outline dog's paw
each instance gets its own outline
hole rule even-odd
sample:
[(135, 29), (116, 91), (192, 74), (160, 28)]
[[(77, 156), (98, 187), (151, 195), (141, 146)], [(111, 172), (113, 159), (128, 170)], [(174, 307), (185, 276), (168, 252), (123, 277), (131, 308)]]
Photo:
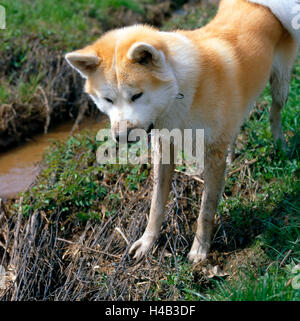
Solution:
[(156, 238), (150, 236), (144, 235), (146, 236), (143, 236), (132, 245), (130, 249), (129, 254), (131, 255), (135, 254), (133, 258), (137, 260), (139, 260), (148, 253), (152, 246)]
[(191, 263), (196, 264), (201, 261), (202, 261), (206, 260), (208, 255), (207, 251), (190, 251), (188, 255), (188, 259)]

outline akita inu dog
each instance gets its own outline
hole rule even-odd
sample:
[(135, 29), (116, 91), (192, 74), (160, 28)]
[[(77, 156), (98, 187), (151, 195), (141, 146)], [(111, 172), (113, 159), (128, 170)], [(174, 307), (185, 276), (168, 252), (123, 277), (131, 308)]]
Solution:
[[(216, 17), (205, 27), (190, 31), (179, 30), (172, 32), (162, 32), (146, 25), (137, 25), (111, 31), (103, 35), (99, 40), (83, 49), (66, 54), (67, 61), (86, 78), (85, 89), (101, 111), (110, 117), (112, 134), (116, 140), (121, 136), (127, 136), (128, 132), (119, 132), (120, 121), (126, 121), (129, 129), (140, 128), (148, 131), (152, 128), (183, 129), (192, 129), (203, 128), (205, 132), (205, 148), (204, 189), (196, 234), (188, 258), (195, 263), (206, 258), (210, 247), (214, 218), (224, 183), (224, 176), (228, 146), (233, 146), (236, 136), (250, 108), (270, 79), (273, 102), (270, 114), (271, 129), (275, 140), (280, 140), (284, 147), (285, 142), (281, 127), (281, 111), (287, 99), (289, 88), (289, 79), (300, 39), (299, 31), (293, 28), (292, 21), (298, 13), (291, 9), (298, 4), (295, 0), (280, 1), (276, 0), (222, 0)], [(159, 235), (165, 205), (168, 197), (174, 166), (172, 160), (170, 164), (154, 164), (154, 188), (149, 220), (143, 236), (132, 245), (130, 252), (138, 259), (145, 255)]]

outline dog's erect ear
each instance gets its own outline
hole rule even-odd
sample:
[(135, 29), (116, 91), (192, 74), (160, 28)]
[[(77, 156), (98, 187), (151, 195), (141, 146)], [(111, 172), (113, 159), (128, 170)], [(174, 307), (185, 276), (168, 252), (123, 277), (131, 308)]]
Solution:
[(83, 50), (80, 50), (72, 52), (66, 54), (65, 57), (69, 64), (74, 68), (85, 78), (87, 78), (90, 73), (100, 64), (101, 60), (99, 56), (94, 51), (90, 50), (91, 51)]
[(128, 59), (133, 61), (142, 65), (154, 67), (152, 70), (152, 74), (157, 78), (163, 81), (169, 81), (175, 78), (171, 71), (171, 68), (169, 68), (163, 51), (156, 48), (152, 45), (147, 43), (137, 42), (132, 45), (128, 51), (127, 56)]
[(159, 67), (162, 66), (165, 60), (165, 57), (162, 51), (158, 50), (153, 46), (147, 43), (139, 42), (135, 42), (130, 48), (127, 54), (128, 59), (141, 64), (143, 65), (147, 65), (151, 63), (155, 66)]

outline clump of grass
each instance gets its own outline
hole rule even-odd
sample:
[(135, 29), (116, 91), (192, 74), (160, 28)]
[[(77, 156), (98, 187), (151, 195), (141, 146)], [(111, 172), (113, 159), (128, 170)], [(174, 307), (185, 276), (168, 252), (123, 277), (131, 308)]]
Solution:
[[(98, 31), (98, 37), (103, 30), (107, 29), (106, 24), (110, 24), (107, 20), (111, 10), (116, 10), (123, 7), (138, 13), (142, 13), (142, 9), (137, 0), (106, 0), (70, 1), (48, 0), (42, 2), (37, 0), (31, 1), (13, 1), (3, 0), (1, 4), (6, 8), (7, 22), (7, 29), (3, 31), (4, 37), (2, 44), (2, 49), (10, 45), (9, 40), (16, 38), (21, 38), (25, 35), (27, 36), (39, 37), (43, 44), (51, 46), (54, 49), (62, 49), (67, 50), (81, 46), (95, 40), (97, 36), (95, 33)], [(96, 31), (91, 33), (91, 26)]]
[(120, 204), (120, 194), (112, 191), (109, 187), (114, 185), (115, 181), (119, 175), (126, 176), (124, 183), (125, 190), (136, 191), (138, 187), (148, 176), (149, 167), (136, 166), (114, 165), (96, 165), (96, 151), (100, 144), (96, 142), (95, 135), (86, 132), (70, 138), (66, 143), (59, 142), (55, 142), (50, 151), (45, 154), (44, 163), (45, 168), (39, 178), (38, 184), (29, 191), (25, 193), (25, 197), (23, 207), (23, 212), (26, 216), (30, 216), (37, 210), (42, 210), (47, 213), (51, 213), (59, 208), (62, 213), (70, 218), (83, 220), (94, 219), (99, 220), (103, 213), (99, 212), (99, 203), (106, 207), (105, 215), (114, 213)]
[(219, 301), (299, 301), (300, 297), (300, 291), (295, 289), (290, 285), (286, 284), (293, 275), (286, 270), (281, 268), (277, 265), (272, 265), (268, 270), (263, 273), (258, 273), (255, 271), (248, 270), (246, 274), (241, 274), (232, 281), (227, 281), (221, 282), (215, 281), (215, 287), (207, 292), (206, 296), (208, 300)]

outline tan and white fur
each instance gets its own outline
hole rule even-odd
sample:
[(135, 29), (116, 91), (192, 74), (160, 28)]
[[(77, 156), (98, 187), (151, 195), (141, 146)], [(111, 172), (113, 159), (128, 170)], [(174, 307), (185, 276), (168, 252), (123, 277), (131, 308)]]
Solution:
[[(92, 98), (100, 110), (110, 117), (112, 134), (117, 139), (129, 133), (119, 131), (119, 123), (125, 120), (129, 129), (140, 128), (147, 130), (153, 126), (158, 129), (190, 129), (205, 128), (205, 154), (204, 187), (196, 234), (188, 258), (195, 263), (207, 258), (211, 241), (215, 213), (223, 189), (228, 147), (233, 146), (235, 138), (250, 108), (270, 79), (273, 101), (270, 114), (271, 129), (275, 140), (285, 143), (281, 127), (281, 110), (287, 100), (290, 76), (298, 46), (294, 36), (287, 30), (269, 8), (243, 0), (222, 0), (216, 17), (207, 25), (200, 29), (189, 31), (162, 32), (149, 26), (138, 25), (110, 31), (94, 43), (84, 48), (66, 55), (66, 60), (86, 78), (85, 90)], [(174, 164), (162, 164), (156, 161), (154, 167), (154, 186), (149, 220), (143, 236), (132, 245), (130, 252), (138, 259), (147, 253), (159, 235), (174, 169)], [(277, 1), (270, 1), (270, 6), (275, 8)], [(183, 99), (176, 98), (179, 93), (183, 95)], [(156, 158), (160, 159), (162, 153), (157, 153)]]

